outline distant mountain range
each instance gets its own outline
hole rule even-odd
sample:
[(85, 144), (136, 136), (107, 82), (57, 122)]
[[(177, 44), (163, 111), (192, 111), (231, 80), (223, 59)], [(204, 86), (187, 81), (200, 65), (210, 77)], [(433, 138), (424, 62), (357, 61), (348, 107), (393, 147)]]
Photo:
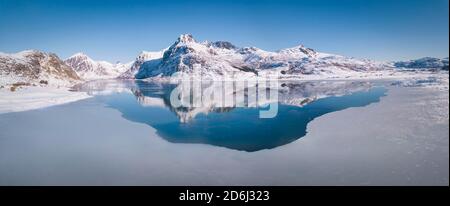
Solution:
[(103, 79), (107, 79), (116, 78), (130, 68), (131, 63), (126, 64), (118, 63), (114, 64), (104, 61), (95, 61), (83, 53), (78, 53), (63, 61), (70, 67), (83, 79), (88, 80)]
[(177, 72), (181, 77), (204, 78), (216, 79), (225, 77), (240, 79), (252, 77), (291, 78), (313, 75), (326, 77), (331, 75), (338, 76), (344, 76), (350, 74), (397, 69), (439, 69), (448, 70), (448, 58), (441, 59), (428, 57), (410, 61), (380, 62), (364, 59), (360, 59), (319, 52), (301, 45), (273, 52), (251, 47), (238, 47), (229, 42), (224, 41), (208, 42), (198, 42), (190, 34), (183, 34), (169, 47), (161, 51), (151, 52), (144, 51), (139, 54), (134, 61), (127, 63), (111, 63), (104, 61), (95, 61), (85, 54), (78, 53), (63, 61), (54, 54), (32, 50), (11, 54), (0, 53), (0, 85), (10, 84), (21, 81), (31, 83), (37, 83), (43, 80), (58, 83), (62, 82), (69, 83), (85, 80), (108, 79), (116, 78), (129, 79), (162, 78), (170, 76)]
[(145, 62), (141, 67), (135, 78), (141, 79), (151, 77), (159, 77), (169, 76), (176, 72), (192, 77), (212, 78), (225, 76), (233, 78), (242, 78), (258, 76), (280, 76), (318, 74), (336, 74), (340, 73), (375, 70), (382, 69), (384, 65), (368, 60), (361, 60), (335, 55), (317, 52), (313, 49), (307, 48), (302, 45), (274, 52), (265, 51), (254, 47), (246, 47), (240, 48), (228, 42), (221, 41), (215, 42), (198, 42), (190, 35), (181, 35), (176, 42), (167, 49), (162, 58)]

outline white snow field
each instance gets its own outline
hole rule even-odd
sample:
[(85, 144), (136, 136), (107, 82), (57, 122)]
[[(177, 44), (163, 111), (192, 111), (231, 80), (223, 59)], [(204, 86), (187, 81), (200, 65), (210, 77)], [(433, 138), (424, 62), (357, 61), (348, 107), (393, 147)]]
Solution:
[(16, 112), (40, 108), (57, 105), (80, 100), (86, 98), (91, 97), (83, 92), (75, 92), (69, 91), (69, 89), (65, 87), (58, 88), (56, 87), (45, 87), (33, 86), (31, 87), (26, 87), (18, 89), (13, 92), (8, 89), (0, 89), (0, 113)]

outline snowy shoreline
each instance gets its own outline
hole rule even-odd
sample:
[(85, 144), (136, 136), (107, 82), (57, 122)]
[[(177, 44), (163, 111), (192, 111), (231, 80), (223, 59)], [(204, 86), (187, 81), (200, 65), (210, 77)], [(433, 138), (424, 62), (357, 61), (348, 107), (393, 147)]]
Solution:
[(51, 106), (63, 104), (91, 97), (89, 95), (83, 92), (77, 92), (69, 91), (69, 88), (65, 87), (45, 87), (31, 86), (27, 87), (21, 88), (13, 92), (5, 88), (0, 90), (0, 114), (4, 113), (25, 111), (28, 110), (37, 109)]
[[(91, 97), (92, 96), (84, 92), (78, 92), (70, 91), (70, 87), (57, 87), (49, 85), (50, 86), (27, 86), (19, 88), (15, 91), (10, 91), (9, 87), (0, 88), (0, 114), (12, 112), (17, 112), (47, 107), (76, 101)], [(436, 85), (430, 85), (433, 87), (445, 87), (448, 91), (448, 86), (449, 76), (448, 72), (397, 72), (358, 73), (358, 75), (353, 75), (345, 77), (326, 77), (313, 75), (311, 76), (302, 76), (302, 78), (298, 78), (294, 77), (290, 78), (276, 79), (278, 81), (366, 81), (389, 80), (397, 80), (401, 82), (401, 84), (409, 84), (412, 82), (419, 80), (425, 80), (431, 78), (437, 79)], [(164, 78), (143, 79), (143, 81), (169, 82), (176, 82), (176, 80)], [(240, 81), (240, 79), (235, 80), (233, 81)]]

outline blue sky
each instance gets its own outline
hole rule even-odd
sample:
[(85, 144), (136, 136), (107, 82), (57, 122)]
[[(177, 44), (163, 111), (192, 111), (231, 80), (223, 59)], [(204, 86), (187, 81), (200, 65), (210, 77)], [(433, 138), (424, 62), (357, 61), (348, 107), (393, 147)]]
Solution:
[(197, 40), (227, 40), (238, 46), (253, 46), (272, 51), (301, 44), (319, 51), (375, 60), (402, 60), (426, 56), (447, 57), (449, 49), (449, 0), (333, 0), (295, 1), (291, 0), (271, 1), (266, 0), (218, 1), (152, 1), (60, 0), (0, 0), (0, 52), (15, 52), (27, 49), (35, 49), (57, 53), (61, 58), (66, 58), (72, 54), (81, 51), (98, 60), (119, 61), (132, 61), (141, 50), (159, 50), (171, 45), (181, 33), (192, 33)]

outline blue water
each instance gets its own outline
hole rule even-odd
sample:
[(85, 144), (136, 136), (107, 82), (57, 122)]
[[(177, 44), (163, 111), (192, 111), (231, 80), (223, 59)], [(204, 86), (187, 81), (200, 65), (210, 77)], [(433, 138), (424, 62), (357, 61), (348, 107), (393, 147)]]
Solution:
[[(171, 108), (169, 101), (169, 93), (176, 86), (172, 85), (158, 85), (142, 82), (136, 82), (136, 87), (132, 89), (133, 93), (118, 93), (106, 96), (97, 96), (99, 100), (105, 102), (108, 107), (113, 108), (121, 112), (123, 117), (130, 121), (143, 123), (155, 128), (159, 136), (172, 143), (188, 143), (205, 144), (223, 147), (236, 150), (251, 152), (278, 147), (292, 142), (306, 135), (308, 123), (322, 115), (352, 107), (361, 107), (379, 101), (380, 97), (384, 96), (387, 90), (382, 87), (373, 87), (367, 90), (355, 92), (342, 96), (331, 96), (316, 100), (300, 107), (280, 103), (277, 115), (273, 118), (263, 119), (259, 117), (260, 108), (227, 108), (217, 109), (206, 114), (201, 113), (195, 116), (192, 120), (185, 122), (180, 121), (177, 111), (190, 110), (185, 108)], [(143, 106), (137, 100), (137, 96), (143, 96), (161, 99), (165, 106)]]

